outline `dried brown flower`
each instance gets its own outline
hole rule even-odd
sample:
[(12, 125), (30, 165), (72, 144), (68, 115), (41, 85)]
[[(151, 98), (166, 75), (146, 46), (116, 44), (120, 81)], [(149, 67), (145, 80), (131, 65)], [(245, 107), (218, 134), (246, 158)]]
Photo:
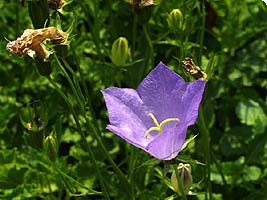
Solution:
[(130, 0), (130, 4), (135, 8), (140, 8), (149, 6), (153, 6), (155, 4), (154, 0)]
[(64, 4), (64, 0), (48, 0), (48, 4), (49, 8), (56, 10), (57, 9), (61, 8)]
[(182, 66), (188, 74), (190, 74), (194, 79), (199, 80), (206, 80), (207, 76), (207, 74), (206, 73), (201, 71), (200, 67), (196, 66), (195, 63), (194, 63), (192, 58), (188, 57), (186, 57), (182, 62)]
[(34, 58), (38, 60), (43, 61), (49, 54), (47, 50), (45, 48), (42, 43), (45, 40), (50, 40), (54, 43), (59, 44), (65, 42), (67, 38), (67, 34), (64, 32), (54, 27), (47, 27), (49, 28), (37, 29), (36, 30), (30, 29), (26, 29), (23, 34), (14, 41), (9, 42), (6, 47), (8, 51), (12, 53), (20, 56), (21, 55), (30, 53), (30, 51), (34, 51), (35, 53)]

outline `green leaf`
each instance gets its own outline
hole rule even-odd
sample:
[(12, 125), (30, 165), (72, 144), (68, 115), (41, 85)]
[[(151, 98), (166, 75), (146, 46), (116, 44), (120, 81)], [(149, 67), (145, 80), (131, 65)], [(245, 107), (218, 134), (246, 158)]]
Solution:
[(259, 104), (259, 103), (253, 100), (244, 100), (246, 101), (239, 102), (238, 106), (236, 108), (236, 113), (241, 122), (241, 123), (245, 124), (249, 126), (253, 126), (253, 131), (256, 133), (263, 133), (267, 124), (267, 118), (263, 110)]

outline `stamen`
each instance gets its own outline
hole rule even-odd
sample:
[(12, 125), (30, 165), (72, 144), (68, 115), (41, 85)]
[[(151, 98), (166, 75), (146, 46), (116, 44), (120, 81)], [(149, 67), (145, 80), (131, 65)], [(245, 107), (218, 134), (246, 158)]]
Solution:
[(150, 132), (155, 131), (160, 131), (158, 127), (153, 127), (149, 128), (145, 133), (146, 137), (146, 139), (149, 139), (149, 136)]
[(164, 125), (170, 122), (176, 121), (177, 122), (181, 121), (178, 119), (180, 118), (169, 118), (164, 120), (159, 124), (157, 120), (153, 114), (151, 113), (147, 114), (151, 117), (153, 121), (156, 126), (149, 128), (145, 133), (146, 140), (147, 139), (149, 139), (149, 134), (153, 131), (157, 131), (161, 134), (162, 134), (162, 130)]
[(158, 127), (160, 126), (157, 120), (153, 114), (151, 113), (147, 114), (152, 118), (153, 121), (157, 128)]
[(162, 129), (164, 125), (170, 122), (175, 121), (179, 122), (180, 121), (179, 118), (170, 118), (166, 119), (160, 123), (160, 127), (159, 127), (162, 133)]

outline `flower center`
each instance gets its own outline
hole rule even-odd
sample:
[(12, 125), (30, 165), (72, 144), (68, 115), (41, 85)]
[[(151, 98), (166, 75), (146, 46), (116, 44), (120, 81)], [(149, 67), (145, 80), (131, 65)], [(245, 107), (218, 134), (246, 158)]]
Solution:
[(148, 129), (145, 133), (146, 139), (149, 139), (149, 134), (153, 131), (158, 131), (161, 135), (162, 133), (162, 129), (164, 125), (170, 122), (174, 122), (173, 121), (179, 122), (180, 121), (179, 118), (168, 118), (164, 120), (163, 120), (160, 124), (152, 113), (147, 114), (151, 117), (155, 125), (155, 126)]

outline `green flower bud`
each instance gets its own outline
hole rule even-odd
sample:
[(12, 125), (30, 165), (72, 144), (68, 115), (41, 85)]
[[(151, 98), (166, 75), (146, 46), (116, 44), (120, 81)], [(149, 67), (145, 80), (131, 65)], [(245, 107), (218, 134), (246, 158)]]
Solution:
[(57, 140), (55, 136), (52, 135), (54, 134), (51, 134), (45, 138), (43, 143), (44, 145), (44, 149), (50, 160), (54, 162), (56, 160), (57, 154), (58, 149)]
[(120, 37), (116, 40), (115, 40), (112, 46), (111, 55), (111, 59), (113, 63), (114, 64), (118, 66), (122, 66), (126, 64), (126, 62), (129, 57), (129, 53), (128, 41), (127, 39), (123, 37)]
[[(190, 164), (186, 164), (180, 163), (177, 168), (181, 182), (181, 184), (185, 194), (188, 194), (189, 191), (193, 181), (191, 173), (191, 168)], [(177, 181), (175, 170), (172, 174), (171, 178), (171, 182), (175, 192), (178, 192), (180, 195), (181, 193), (178, 182)]]
[(179, 29), (183, 29), (183, 15), (181, 11), (179, 10), (181, 9), (173, 9), (168, 15), (168, 19), (167, 19), (169, 27), (172, 29), (176, 30)]

